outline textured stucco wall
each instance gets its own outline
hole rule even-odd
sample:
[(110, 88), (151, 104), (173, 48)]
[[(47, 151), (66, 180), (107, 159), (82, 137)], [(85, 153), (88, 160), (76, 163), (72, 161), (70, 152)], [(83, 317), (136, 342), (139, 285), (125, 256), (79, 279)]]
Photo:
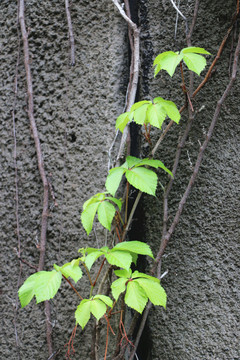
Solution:
[[(166, 312), (156, 307), (151, 313), (149, 324), (150, 337), (153, 345), (151, 358), (155, 360), (202, 359), (217, 359), (236, 360), (240, 358), (239, 338), (239, 187), (239, 144), (240, 138), (239, 117), (240, 107), (239, 103), (240, 83), (238, 73), (238, 78), (230, 95), (223, 107), (210, 144), (206, 151), (197, 182), (189, 198), (177, 229), (166, 252), (166, 256), (163, 260), (162, 272), (168, 270), (167, 276), (163, 278), (162, 283), (168, 293), (168, 304)], [(186, 187), (191, 170), (189, 158), (194, 166), (199, 146), (204, 140), (204, 136), (211, 121), (217, 102), (220, 98), (229, 80), (228, 72), (231, 44), (230, 38), (217, 65), (215, 74), (193, 103), (195, 109), (203, 108), (196, 117), (190, 135), (182, 152), (180, 165), (169, 200), (169, 225), (171, 223), (179, 201)], [(142, 49), (152, 49), (153, 57), (163, 51), (173, 49), (178, 50), (186, 46), (184, 35), (185, 23), (179, 18), (176, 44), (174, 44), (174, 37), (176, 13), (169, 1), (150, 1), (146, 4), (148, 25), (145, 32), (145, 45), (142, 41)], [(222, 40), (229, 26), (235, 7), (235, 1), (200, 1), (199, 13), (192, 39), (192, 45), (204, 47), (215, 56)], [(142, 93), (146, 96), (160, 96), (175, 101), (180, 106), (184, 103), (179, 85), (181, 81), (177, 76), (171, 79), (165, 71), (153, 80), (151, 68), (148, 76), (143, 80)], [(145, 197), (145, 211), (148, 220), (145, 235), (156, 251), (161, 237), (162, 213), (162, 195), (159, 190), (158, 201)], [(158, 156), (171, 168), (174, 156), (173, 150), (178, 139), (179, 133), (176, 125), (158, 151)], [(194, 1), (181, 1), (181, 11), (191, 21), (194, 5)], [(187, 119), (187, 112), (185, 111), (180, 122), (180, 134), (184, 131)], [(207, 71), (199, 77), (195, 76), (195, 89)]]
[[(103, 189), (107, 171), (108, 151), (115, 134), (114, 127), (116, 116), (123, 111), (128, 72), (127, 28), (110, 0), (72, 2), (71, 10), (76, 46), (76, 64), (74, 68), (68, 68), (68, 41), (64, 2), (26, 0), (26, 24), (29, 29), (29, 39), (36, 119), (43, 150), (46, 169), (51, 178), (58, 204), (57, 208), (51, 203), (45, 269), (50, 269), (53, 263), (74, 257), (78, 248), (96, 242), (94, 233), (87, 239), (80, 222), (81, 205), (90, 196)], [(203, 359), (236, 360), (240, 358), (238, 341), (239, 335), (239, 232), (238, 224), (239, 202), (239, 97), (240, 83), (238, 78), (230, 97), (224, 105), (210, 145), (206, 153), (197, 183), (192, 192), (178, 227), (163, 261), (163, 271), (170, 270), (162, 282), (168, 294), (168, 306), (166, 311), (156, 308), (152, 309), (148, 325), (152, 346), (150, 358), (156, 360)], [(2, 328), (0, 358), (17, 359), (14, 328), (14, 309), (16, 302), (19, 265), (16, 255), (15, 188), (13, 153), (12, 112), (14, 101), (13, 88), (18, 47), (17, 20), (17, 7), (14, 1), (2, 0), (0, 6), (1, 43), (0, 66), (1, 79), (0, 115), (0, 141), (1, 147), (0, 176), (1, 262), (2, 266), (1, 303), (1, 315)], [(26, 85), (21, 46), (19, 73), (19, 84), (16, 108), (16, 125), (20, 230), (23, 258), (35, 265), (38, 261), (37, 243), (40, 235), (42, 187), (38, 171), (34, 146), (26, 110)], [(179, 19), (177, 42), (174, 46), (174, 30), (176, 14), (169, 1), (139, 0), (141, 33), (141, 75), (140, 98), (162, 96), (182, 104), (182, 97), (177, 78), (170, 79), (165, 72), (154, 80), (151, 66), (154, 56), (163, 51), (185, 47), (184, 23)], [(228, 68), (232, 41), (228, 41), (227, 46), (210, 82), (197, 97), (195, 107), (204, 109), (198, 115), (182, 155), (181, 165), (170, 199), (171, 214), (173, 215), (191, 172), (188, 154), (193, 162), (213, 114), (214, 108), (228, 81)], [(193, 38), (193, 45), (204, 46), (214, 55), (229, 25), (235, 1), (204, 1), (200, 3), (199, 16)], [(25, 309), (18, 311), (17, 325), (21, 359), (47, 359), (43, 305), (36, 305), (33, 300)], [(63, 346), (69, 339), (74, 322), (74, 308), (78, 302), (74, 297), (67, 297), (61, 290), (56, 299), (51, 301), (54, 345), (55, 349)], [(145, 236), (156, 254), (160, 237), (162, 216), (161, 193), (159, 188), (157, 200), (145, 196), (143, 206), (146, 219)], [(157, 154), (171, 168), (174, 157), (174, 151), (179, 132), (174, 128)], [(79, 350), (76, 357), (90, 359), (91, 333), (78, 331), (75, 348)], [(194, 5), (194, 1), (181, 1), (181, 10), (190, 19)], [(22, 280), (33, 271), (23, 264)], [(97, 243), (101, 245), (101, 231), (96, 227)], [(187, 120), (184, 114), (179, 127), (184, 128)], [(87, 296), (87, 288), (84, 282), (81, 293)], [(64, 351), (57, 358), (64, 359)]]

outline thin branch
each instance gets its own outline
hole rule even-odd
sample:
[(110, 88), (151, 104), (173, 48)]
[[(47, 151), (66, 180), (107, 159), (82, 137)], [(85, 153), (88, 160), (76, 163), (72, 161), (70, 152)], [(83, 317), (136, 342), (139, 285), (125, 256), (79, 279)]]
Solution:
[(170, 1), (177, 12), (184, 20), (186, 25), (186, 33), (188, 33), (188, 26), (187, 19), (182, 13), (176, 5), (173, 0), (170, 0)]
[(214, 128), (218, 119), (219, 115), (222, 105), (228, 96), (231, 89), (236, 78), (238, 60), (239, 56), (240, 48), (240, 36), (239, 34), (238, 43), (235, 52), (232, 73), (231, 79), (224, 92), (217, 104), (213, 118), (207, 133), (206, 138), (203, 144), (200, 148), (199, 152), (194, 169), (194, 170), (184, 194), (179, 204), (179, 206), (171, 226), (168, 231), (166, 236), (161, 240), (163, 240), (156, 258), (156, 264), (160, 260), (173, 233), (177, 225), (184, 206), (188, 197), (193, 186), (199, 171), (200, 166), (203, 158), (203, 155), (212, 136)]
[[(126, 107), (126, 111), (129, 111), (132, 105), (134, 104), (137, 90), (139, 71), (139, 60), (140, 54), (139, 45), (140, 41), (139, 36), (140, 32), (136, 25), (127, 15), (117, 0), (112, 0), (114, 4), (117, 8), (124, 19), (128, 24), (128, 25), (132, 31), (133, 35), (133, 45), (131, 60), (129, 81), (127, 93)], [(124, 151), (128, 136), (129, 128), (130, 127), (126, 126), (123, 132), (121, 141), (116, 161), (118, 165)], [(130, 44), (131, 42), (132, 40), (130, 40)]]
[(82, 301), (83, 299), (83, 298), (78, 292), (74, 286), (69, 279), (62, 274), (62, 276), (68, 283), (72, 288), (74, 291), (78, 296)]
[(65, 7), (67, 19), (68, 27), (68, 31), (70, 47), (70, 59), (71, 59), (70, 63), (73, 67), (75, 64), (75, 44), (74, 40), (73, 29), (72, 24), (70, 11), (69, 6), (69, 1), (67, 0), (65, 0)]
[[(45, 254), (46, 244), (47, 221), (48, 219), (48, 203), (49, 199), (48, 188), (48, 184), (47, 177), (45, 172), (43, 159), (39, 137), (37, 128), (34, 116), (33, 93), (32, 79), (31, 75), (30, 64), (29, 50), (28, 39), (28, 34), (26, 30), (24, 14), (24, 0), (20, 0), (19, 5), (19, 19), (23, 41), (24, 55), (24, 62), (26, 74), (27, 83), (28, 101), (28, 114), (31, 128), (34, 139), (37, 156), (39, 170), (44, 189), (43, 198), (43, 206), (41, 228), (40, 255), (39, 261), (38, 270), (43, 270)], [(47, 300), (45, 303), (45, 308), (47, 323), (47, 339), (49, 355), (53, 353), (51, 336), (52, 330), (50, 318), (50, 306)]]
[(211, 74), (213, 69), (220, 57), (227, 40), (238, 18), (239, 12), (239, 8), (237, 8), (237, 10), (233, 18), (232, 23), (223, 39), (216, 56), (211, 65), (203, 81), (202, 81), (194, 92), (193, 95), (194, 98), (200, 90), (206, 83), (210, 77)]
[[(18, 74), (20, 55), (20, 40), (19, 27), (18, 29), (19, 24), (18, 13), (17, 15), (17, 28), (18, 42), (17, 57), (15, 70), (14, 93), (14, 97), (12, 115), (13, 139), (13, 155), (15, 174), (15, 208), (16, 230), (17, 242), (18, 246), (17, 253), (18, 257), (20, 257), (21, 251), (21, 239), (20, 235), (19, 214), (19, 202), (18, 179), (17, 155), (16, 125), (15, 116), (16, 109), (18, 89)], [(18, 294), (17, 292), (15, 303), (16, 305), (14, 309), (14, 321), (13, 319), (14, 326), (16, 345), (17, 355), (19, 360), (21, 359), (20, 352), (20, 347), (18, 334), (17, 327), (18, 309), (19, 303)], [(19, 267), (19, 271), (17, 285), (17, 289), (18, 291), (21, 281), (22, 269), (22, 265), (20, 262)], [(18, 9), (19, 7), (19, 0), (18, 2)]]

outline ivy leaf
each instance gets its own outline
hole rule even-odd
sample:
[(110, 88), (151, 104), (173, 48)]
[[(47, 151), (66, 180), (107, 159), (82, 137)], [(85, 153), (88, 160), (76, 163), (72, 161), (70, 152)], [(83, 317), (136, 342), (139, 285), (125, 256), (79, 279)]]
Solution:
[(78, 324), (84, 329), (85, 325), (86, 325), (90, 318), (90, 312), (91, 304), (89, 300), (87, 299), (85, 299), (81, 301), (80, 305), (78, 305), (77, 309), (75, 312), (75, 317)]
[(116, 123), (116, 130), (119, 129), (122, 133), (128, 122), (130, 122), (132, 119), (132, 113), (130, 112), (126, 112), (122, 114), (117, 118)]
[(95, 215), (97, 211), (99, 204), (99, 200), (98, 202), (90, 203), (92, 204), (88, 205), (82, 213), (81, 215), (81, 219), (83, 226), (87, 233), (88, 236), (90, 232), (91, 232)]
[(151, 195), (155, 195), (155, 193), (157, 185), (157, 175), (151, 170), (141, 167), (137, 167), (126, 171), (126, 177), (129, 183), (133, 186), (141, 191)]
[(144, 105), (151, 104), (152, 102), (147, 100), (143, 100), (143, 101), (136, 102), (136, 103), (132, 105), (131, 109), (131, 113), (132, 112), (136, 110)]
[(179, 52), (168, 51), (163, 53), (162, 53), (157, 56), (154, 61), (153, 66), (158, 66), (155, 68), (154, 77), (155, 77), (161, 69), (162, 69), (166, 70), (171, 77), (172, 77), (178, 64), (179, 64), (183, 57), (183, 55), (178, 53)]
[(164, 307), (165, 309), (166, 307), (166, 303), (167, 297), (165, 291), (160, 284), (160, 282), (152, 281), (149, 279), (140, 278), (135, 280), (135, 282), (137, 282), (145, 292), (150, 301), (155, 305), (159, 305)]
[(110, 250), (106, 255), (105, 253), (106, 258), (109, 263), (109, 264), (118, 266), (123, 268), (127, 270), (129, 269), (132, 262), (132, 258), (129, 252), (119, 251), (115, 251)]
[(167, 114), (165, 109), (159, 104), (153, 104), (148, 108), (147, 117), (148, 121), (151, 125), (161, 129), (163, 123), (165, 119)]
[(122, 202), (122, 201), (113, 197), (107, 197), (105, 198), (115, 203), (118, 207), (121, 212)]
[(90, 300), (91, 304), (90, 310), (91, 312), (98, 321), (105, 313), (107, 309), (106, 304), (99, 299), (95, 298), (94, 297), (91, 301)]
[(158, 72), (162, 69), (166, 70), (169, 74), (172, 77), (178, 64), (183, 60), (189, 69), (190, 70), (200, 75), (201, 71), (205, 68), (206, 64), (206, 60), (203, 56), (197, 54), (206, 54), (210, 55), (210, 53), (203, 48), (195, 47), (189, 47), (181, 50), (180, 54), (177, 52), (168, 51), (160, 54), (156, 57), (152, 66), (156, 66), (154, 76), (156, 76)]
[(103, 252), (97, 249), (93, 249), (96, 251), (90, 253), (90, 254), (87, 255), (85, 259), (85, 263), (88, 269), (90, 270), (93, 264), (99, 257), (103, 255)]
[[(149, 108), (149, 104), (152, 104), (149, 100), (146, 104), (146, 102), (135, 110), (133, 114), (134, 119), (135, 123), (139, 125), (143, 125), (146, 121), (148, 108)], [(143, 100), (142, 102), (139, 103), (143, 103)], [(138, 104), (137, 102), (136, 104)]]
[(120, 250), (129, 251), (129, 252), (143, 255), (147, 255), (151, 257), (152, 258), (154, 258), (151, 250), (149, 245), (145, 243), (138, 241), (129, 241), (127, 242), (122, 242), (117, 244), (112, 250), (113, 251), (115, 251), (115, 249)]
[(35, 273), (28, 277), (18, 291), (18, 293), (22, 309), (24, 307), (31, 301), (35, 294), (35, 284), (39, 275), (39, 273)]
[(142, 313), (147, 303), (148, 299), (148, 298), (145, 292), (144, 291), (136, 281), (129, 281), (127, 285), (127, 289), (126, 294), (124, 299), (126, 304), (130, 307), (136, 310), (137, 312)]
[(62, 277), (61, 273), (55, 270), (50, 271), (41, 271), (34, 274), (29, 277), (23, 284), (20, 288), (18, 292), (20, 301), (22, 307), (26, 306), (31, 300), (35, 294), (37, 304), (38, 303), (53, 298), (56, 294), (61, 284)]
[(123, 270), (115, 270), (114, 272), (118, 277), (122, 277), (128, 279), (132, 278), (131, 277), (132, 271), (131, 269), (127, 270), (125, 269)]
[(61, 273), (54, 270), (50, 271), (40, 271), (39, 274), (40, 274), (35, 285), (35, 290), (36, 302), (38, 303), (47, 300), (52, 299), (56, 294), (61, 284), (61, 281), (62, 277)]
[(74, 280), (75, 284), (82, 276), (82, 271), (79, 265), (80, 257), (79, 259), (75, 259), (70, 262), (65, 264), (61, 267), (59, 267), (59, 269), (61, 272), (66, 278), (70, 277)]
[(158, 283), (160, 282), (158, 278), (148, 275), (144, 273), (138, 272), (137, 270), (135, 271), (134, 272), (131, 277), (134, 279), (139, 278), (144, 278), (148, 279), (152, 281), (158, 282)]
[(111, 197), (106, 196), (106, 192), (102, 193), (98, 193), (86, 201), (83, 206), (83, 211), (81, 215), (81, 220), (84, 228), (89, 236), (90, 231), (91, 232), (95, 215), (98, 213), (98, 219), (102, 225), (110, 231), (111, 229), (111, 224), (116, 211), (114, 205), (117, 205), (120, 210), (122, 205), (121, 200)]
[[(164, 110), (169, 118), (178, 124), (181, 117), (180, 112), (179, 112), (175, 103), (171, 101), (167, 100), (164, 99), (160, 97), (157, 97), (153, 99), (154, 104), (160, 105)], [(151, 121), (150, 122), (151, 124)]]
[(190, 53), (186, 53), (188, 54), (184, 54), (183, 59), (189, 70), (190, 70), (200, 75), (201, 71), (205, 68), (206, 64), (206, 60), (203, 56), (196, 54)]
[(106, 180), (105, 186), (109, 193), (113, 196), (114, 196), (120, 184), (122, 177), (126, 170), (122, 167), (117, 167), (110, 170)]
[(171, 171), (159, 160), (150, 159), (146, 158), (147, 159), (143, 159), (140, 163), (135, 166), (136, 167), (145, 165), (150, 166), (156, 168), (161, 168), (165, 171), (171, 176), (173, 177), (173, 175)]
[(111, 286), (112, 294), (115, 300), (117, 301), (119, 297), (120, 294), (125, 291), (127, 278), (119, 278), (113, 282)]
[(104, 302), (107, 306), (111, 307), (113, 306), (113, 302), (111, 298), (107, 296), (99, 294), (95, 296), (94, 295), (94, 299), (99, 299)]
[(114, 216), (116, 212), (114, 205), (107, 201), (102, 201), (104, 202), (101, 202), (97, 210), (98, 212), (98, 218), (101, 224), (110, 231), (111, 231), (111, 224)]
[(112, 308), (112, 301), (108, 296), (100, 295), (96, 295), (90, 299), (86, 299), (82, 300), (75, 313), (75, 317), (78, 324), (79, 323), (83, 330), (90, 318), (90, 317), (91, 312), (98, 321), (105, 313), (107, 309), (106, 305), (107, 305)]

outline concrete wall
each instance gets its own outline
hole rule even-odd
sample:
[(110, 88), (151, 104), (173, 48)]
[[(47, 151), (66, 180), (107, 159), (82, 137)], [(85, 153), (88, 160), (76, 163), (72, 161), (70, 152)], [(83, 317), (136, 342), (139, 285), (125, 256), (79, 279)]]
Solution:
[[(68, 260), (75, 256), (78, 248), (88, 245), (103, 245), (102, 231), (97, 227), (88, 240), (80, 222), (80, 213), (83, 202), (96, 192), (103, 191), (107, 173), (108, 151), (115, 135), (115, 119), (123, 111), (128, 74), (128, 51), (126, 26), (110, 0), (72, 2), (71, 12), (76, 44), (76, 66), (70, 69), (68, 65), (68, 38), (64, 2), (26, 0), (26, 24), (29, 29), (29, 40), (35, 104), (35, 115), (43, 151), (46, 170), (50, 177), (59, 207), (51, 201), (45, 268), (50, 270), (53, 263)], [(222, 110), (214, 136), (207, 151), (196, 186), (192, 192), (178, 227), (163, 261), (163, 271), (170, 270), (162, 282), (168, 294), (167, 311), (156, 308), (152, 309), (148, 325), (148, 336), (142, 345), (149, 350), (147, 355), (138, 354), (141, 359), (177, 360), (182, 359), (240, 359), (238, 346), (239, 330), (237, 324), (239, 291), (236, 286), (239, 281), (239, 236), (238, 221), (239, 155), (237, 149), (239, 141), (239, 95), (240, 83), (239, 78)], [(20, 356), (16, 348), (14, 321), (18, 284), (19, 264), (15, 251), (17, 244), (15, 214), (15, 173), (13, 155), (12, 111), (14, 106), (13, 88), (18, 50), (17, 7), (16, 2), (3, 0), (0, 5), (1, 43), (0, 66), (1, 77), (0, 120), (1, 166), (0, 199), (2, 280), (1, 291), (2, 345), (0, 350), (1, 358), (12, 359), (47, 359), (44, 307), (33, 302), (25, 308), (18, 310), (16, 324), (20, 347)], [(16, 126), (20, 235), (23, 258), (37, 266), (39, 254), (38, 247), (42, 206), (42, 186), (38, 171), (35, 151), (26, 110), (27, 92), (23, 62), (22, 41), (21, 45), (16, 110)], [(161, 96), (171, 99), (181, 106), (183, 100), (177, 77), (171, 80), (165, 72), (154, 80), (151, 66), (153, 57), (164, 50), (185, 48), (184, 23), (179, 19), (176, 44), (174, 46), (174, 30), (176, 14), (169, 1), (143, 0), (138, 2), (141, 30), (141, 70), (139, 98)], [(198, 115), (182, 155), (181, 164), (170, 199), (171, 212), (173, 216), (191, 172), (189, 158), (194, 163), (199, 145), (210, 122), (217, 102), (227, 84), (231, 41), (228, 41), (215, 73), (209, 83), (197, 97), (194, 107), (204, 109)], [(193, 45), (202, 46), (214, 54), (227, 30), (235, 6), (234, 1), (225, 1), (200, 2), (199, 15), (192, 41)], [(74, 323), (74, 308), (79, 302), (70, 292), (60, 290), (56, 298), (51, 300), (54, 348), (59, 350), (69, 339)], [(156, 253), (161, 233), (162, 205), (162, 194), (159, 188), (157, 199), (144, 196), (143, 209), (146, 222), (144, 231), (146, 239)], [(187, 118), (184, 114), (180, 125), (172, 130), (157, 155), (171, 168), (178, 137), (185, 127)], [(77, 334), (75, 344), (76, 358), (90, 359), (91, 335), (87, 330)], [(190, 21), (194, 6), (193, 1), (183, 1), (180, 8)], [(23, 264), (21, 282), (35, 270)], [(83, 282), (82, 294), (87, 297), (87, 284)], [(57, 358), (64, 359), (64, 349)], [(160, 180), (165, 184), (167, 178)]]

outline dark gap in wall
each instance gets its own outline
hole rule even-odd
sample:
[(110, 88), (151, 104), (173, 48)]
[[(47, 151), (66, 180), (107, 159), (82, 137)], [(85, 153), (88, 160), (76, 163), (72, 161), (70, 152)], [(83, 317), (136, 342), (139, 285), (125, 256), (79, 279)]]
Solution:
[[(136, 210), (134, 216), (132, 223), (131, 228), (128, 234), (128, 240), (132, 240), (145, 241), (145, 233), (144, 228), (145, 216), (142, 202), (141, 199)], [(139, 360), (150, 360), (152, 344), (148, 323), (147, 322), (139, 343), (137, 351), (137, 355)], [(131, 156), (140, 157), (141, 149), (141, 127), (133, 122), (130, 125), (130, 131), (131, 143), (130, 152)], [(139, 26), (139, 14), (140, 16), (139, 1), (137, 0), (129, 0), (131, 15), (132, 20)], [(145, 70), (141, 69), (143, 72), (141, 75), (142, 77), (144, 73), (147, 80), (148, 78), (149, 66), (150, 68), (152, 64), (152, 52), (148, 50), (153, 48), (149, 45), (146, 50), (147, 53), (145, 57), (148, 61), (144, 66)], [(129, 202), (129, 209), (131, 209), (139, 191), (131, 187), (130, 189)], [(145, 271), (146, 267), (146, 260), (144, 256), (139, 256), (137, 264), (137, 269), (140, 271)], [(139, 94), (139, 86), (138, 88), (136, 96), (136, 101), (140, 101)], [(139, 323), (136, 327), (134, 338), (135, 338), (141, 320), (140, 316)], [(140, 81), (145, 84), (146, 80), (144, 78)], [(148, 92), (148, 86), (146, 86), (146, 92)], [(130, 47), (129, 49), (129, 55), (131, 55)], [(144, 21), (148, 20), (145, 16)], [(146, 12), (146, 9), (141, 10)], [(141, 19), (142, 24), (143, 19)]]

